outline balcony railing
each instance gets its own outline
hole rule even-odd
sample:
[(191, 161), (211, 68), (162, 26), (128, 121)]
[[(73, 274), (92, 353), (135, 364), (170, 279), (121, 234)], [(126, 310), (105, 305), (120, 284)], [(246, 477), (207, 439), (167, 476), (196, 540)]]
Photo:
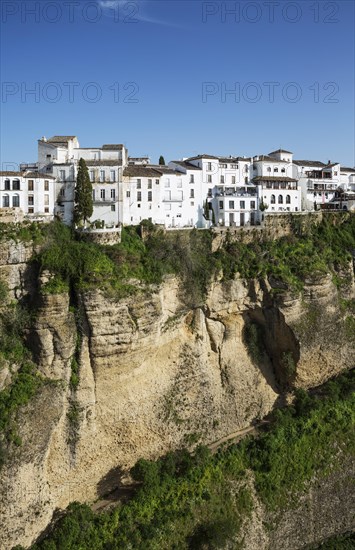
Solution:
[(226, 197), (257, 197), (257, 192), (218, 192), (214, 195), (217, 197), (225, 196)]
[(96, 178), (90, 179), (91, 183), (94, 184), (101, 184), (108, 183), (113, 184), (118, 182), (117, 178), (114, 179), (116, 180), (112, 180), (111, 178), (100, 179), (102, 178), (98, 177)]
[(93, 203), (96, 204), (113, 204), (118, 202), (118, 198), (116, 197), (113, 198), (109, 197), (101, 198), (103, 197), (96, 197), (93, 199)]
[(184, 201), (183, 197), (178, 198), (176, 197), (173, 197), (169, 198), (163, 198), (163, 201), (161, 202), (178, 202), (180, 203)]

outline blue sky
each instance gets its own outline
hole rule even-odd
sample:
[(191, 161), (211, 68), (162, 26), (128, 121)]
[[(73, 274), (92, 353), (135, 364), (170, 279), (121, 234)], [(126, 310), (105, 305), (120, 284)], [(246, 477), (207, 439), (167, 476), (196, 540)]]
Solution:
[(262, 1), (133, 1), (119, 0), (51, 2), (2, 1), (1, 72), (1, 165), (37, 160), (37, 138), (56, 134), (77, 135), (82, 146), (99, 146), (105, 143), (124, 143), (132, 156), (148, 154), (154, 163), (162, 153), (167, 161), (200, 153), (246, 155), (267, 153), (281, 146), (294, 152), (295, 158), (339, 161), (344, 165), (355, 165), (354, 76), (354, 2)]

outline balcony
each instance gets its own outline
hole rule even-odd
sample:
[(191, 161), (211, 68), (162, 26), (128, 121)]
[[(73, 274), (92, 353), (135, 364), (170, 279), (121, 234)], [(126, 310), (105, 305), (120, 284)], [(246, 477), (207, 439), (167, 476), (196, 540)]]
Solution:
[(109, 197), (101, 198), (103, 197), (95, 197), (93, 200), (93, 204), (101, 205), (105, 205), (105, 204), (109, 205), (113, 204), (118, 203), (118, 199), (117, 197), (113, 198)]
[(116, 177), (114, 181), (109, 178), (108, 177), (104, 179), (100, 179), (100, 177), (97, 177), (89, 180), (93, 184), (114, 184), (118, 182), (117, 178)]
[(220, 191), (215, 194), (216, 197), (249, 197), (253, 198), (257, 197), (257, 191), (247, 191), (249, 192), (237, 191), (232, 192), (226, 191)]
[(307, 190), (310, 191), (316, 191), (333, 192), (337, 190), (339, 185), (335, 185), (334, 183), (329, 184), (325, 183), (319, 184), (321, 183), (316, 183), (307, 186)]

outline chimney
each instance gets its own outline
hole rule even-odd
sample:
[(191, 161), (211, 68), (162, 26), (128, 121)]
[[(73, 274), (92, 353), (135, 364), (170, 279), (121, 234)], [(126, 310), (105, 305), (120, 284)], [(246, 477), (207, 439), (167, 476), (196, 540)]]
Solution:
[(42, 140), (43, 142), (47, 142), (47, 138), (44, 136), (43, 135)]

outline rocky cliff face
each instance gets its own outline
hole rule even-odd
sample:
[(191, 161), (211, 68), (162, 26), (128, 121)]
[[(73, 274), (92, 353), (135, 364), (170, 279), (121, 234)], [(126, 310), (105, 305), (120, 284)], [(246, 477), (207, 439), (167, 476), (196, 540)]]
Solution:
[[(72, 500), (87, 501), (96, 499), (115, 487), (121, 470), (131, 466), (141, 457), (153, 458), (180, 447), (214, 442), (242, 429), (267, 415), (275, 405), (284, 402), (293, 387), (310, 387), (318, 385), (337, 373), (352, 366), (353, 345), (348, 340), (337, 290), (329, 276), (307, 283), (302, 296), (280, 291), (280, 285), (274, 281), (214, 281), (203, 307), (186, 309), (178, 279), (169, 276), (160, 287), (152, 287), (148, 295), (142, 288), (135, 296), (114, 301), (99, 291), (87, 292), (76, 298), (76, 323), (69, 295), (48, 295), (37, 299), (38, 312), (33, 332), (29, 338), (39, 370), (51, 381), (22, 412), (19, 422), (22, 447), (10, 450), (10, 459), (0, 473), (0, 547), (8, 549), (17, 544), (29, 545), (48, 525), (56, 509), (64, 509)], [(27, 255), (19, 249), (2, 257), (1, 276), (7, 278), (15, 295), (17, 288), (36, 296), (39, 283), (26, 283)], [(253, 357), (245, 342), (245, 326), (257, 326), (259, 351), (257, 357)], [(71, 367), (74, 356), (80, 361), (80, 381), (76, 388), (70, 387)], [(352, 274), (343, 296), (354, 297), (354, 280)], [(77, 332), (81, 335), (79, 348)]]

